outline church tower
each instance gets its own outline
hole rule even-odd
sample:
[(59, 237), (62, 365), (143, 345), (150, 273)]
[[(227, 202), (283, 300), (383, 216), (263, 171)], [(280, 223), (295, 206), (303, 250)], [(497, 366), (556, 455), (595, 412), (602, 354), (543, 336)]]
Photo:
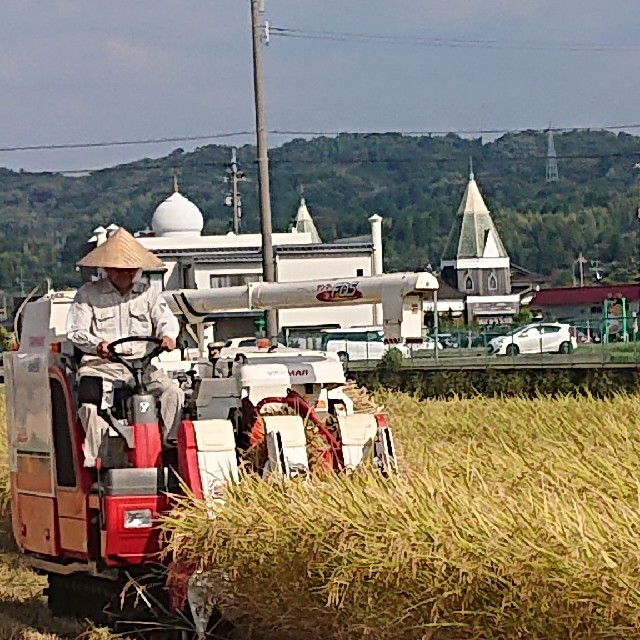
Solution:
[(441, 277), (448, 284), (469, 296), (503, 296), (511, 294), (510, 259), (503, 245), (474, 177), (473, 168), (470, 161), (470, 175), (441, 259)]
[(301, 193), (299, 205), (293, 227), (297, 232), (302, 233), (306, 232), (311, 234), (312, 243), (320, 243), (322, 242), (313, 220), (308, 210), (304, 196)]

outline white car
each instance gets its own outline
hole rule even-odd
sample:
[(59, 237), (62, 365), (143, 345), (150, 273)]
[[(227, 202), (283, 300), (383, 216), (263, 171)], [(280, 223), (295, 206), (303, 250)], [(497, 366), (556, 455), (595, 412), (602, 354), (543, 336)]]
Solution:
[[(432, 338), (428, 338), (419, 345), (409, 345), (405, 343), (391, 344), (384, 344), (384, 330), (380, 327), (355, 327), (344, 329), (328, 329), (323, 331), (321, 350), (338, 353), (342, 361), (357, 360), (380, 360), (389, 349), (396, 348), (406, 357), (410, 357), (413, 351), (434, 348), (435, 343)], [(442, 349), (442, 345), (438, 344), (438, 348)]]
[(578, 347), (574, 329), (570, 324), (550, 322), (531, 324), (513, 330), (505, 335), (494, 338), (490, 341), (487, 348), (490, 354), (514, 356), (519, 354), (552, 353), (570, 354)]
[[(227, 340), (222, 347), (220, 354), (222, 358), (232, 354), (233, 356), (238, 350), (257, 351), (258, 349), (258, 338), (250, 336), (246, 336), (244, 337), (238, 337)], [(286, 346), (279, 341), (278, 346), (280, 349)]]
[(223, 347), (224, 349), (244, 347), (257, 346), (257, 338), (253, 336), (249, 336), (245, 337), (239, 337), (230, 339), (226, 341)]

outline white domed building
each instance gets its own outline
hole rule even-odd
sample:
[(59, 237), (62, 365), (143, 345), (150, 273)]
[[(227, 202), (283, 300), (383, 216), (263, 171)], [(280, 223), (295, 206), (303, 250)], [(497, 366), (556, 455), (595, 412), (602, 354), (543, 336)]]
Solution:
[(199, 208), (176, 190), (173, 194), (158, 205), (152, 217), (151, 227), (155, 237), (188, 237), (201, 236), (204, 226), (204, 218)]
[[(262, 242), (260, 233), (249, 233), (218, 235), (203, 235), (204, 217), (197, 205), (179, 191), (175, 179), (173, 193), (159, 203), (152, 215), (150, 228), (137, 232), (130, 230), (144, 246), (162, 259), (166, 267), (146, 274), (153, 286), (163, 290), (174, 290), (188, 288), (203, 289), (236, 286), (262, 280)], [(372, 234), (323, 243), (316, 229), (305, 200), (301, 198), (296, 217), (289, 232), (272, 234), (276, 279), (279, 283), (325, 278), (348, 278), (373, 275), (381, 271), (381, 217), (371, 216)], [(382, 324), (375, 304), (322, 310), (318, 308), (282, 310), (278, 312), (278, 324), (282, 334), (294, 340), (309, 335), (316, 335), (307, 341), (307, 347), (318, 346), (321, 329)], [(256, 334), (256, 317), (262, 316), (262, 311), (248, 310), (215, 314), (210, 318), (215, 324), (215, 340)], [(101, 229), (95, 231), (86, 248), (90, 249), (107, 235)]]

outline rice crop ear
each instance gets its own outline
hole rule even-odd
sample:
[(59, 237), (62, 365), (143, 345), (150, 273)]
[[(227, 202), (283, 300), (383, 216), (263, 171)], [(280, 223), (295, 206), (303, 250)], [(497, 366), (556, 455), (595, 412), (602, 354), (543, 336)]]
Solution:
[(0, 400), (0, 517), (6, 516), (9, 510), (11, 493), (9, 481), (8, 440), (6, 428), (6, 405), (3, 396)]
[(251, 473), (229, 488), (214, 520), (205, 518), (201, 507), (187, 499), (177, 507), (181, 515), (166, 523), (175, 536), (169, 538), (177, 557), (225, 576), (211, 595), (244, 629), (259, 628), (263, 639), (304, 640), (364, 637), (386, 640), (525, 638), (640, 638), (640, 579), (637, 574), (640, 503), (640, 421), (636, 421), (638, 399), (622, 394), (611, 401), (567, 396), (552, 399), (541, 394), (538, 398), (421, 400), (408, 395), (376, 391), (375, 404), (383, 404), (411, 471), (410, 475), (384, 480), (371, 469), (361, 468), (350, 474), (312, 475), (309, 482), (263, 481)]

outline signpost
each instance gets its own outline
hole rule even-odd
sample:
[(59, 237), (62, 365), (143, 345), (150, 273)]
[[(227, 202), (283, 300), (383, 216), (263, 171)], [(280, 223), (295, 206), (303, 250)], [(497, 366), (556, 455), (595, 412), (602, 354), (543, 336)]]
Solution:
[(608, 344), (610, 335), (621, 333), (623, 342), (628, 342), (627, 311), (627, 301), (625, 297), (605, 299), (603, 306), (603, 313), (604, 327), (602, 339), (604, 344)]

